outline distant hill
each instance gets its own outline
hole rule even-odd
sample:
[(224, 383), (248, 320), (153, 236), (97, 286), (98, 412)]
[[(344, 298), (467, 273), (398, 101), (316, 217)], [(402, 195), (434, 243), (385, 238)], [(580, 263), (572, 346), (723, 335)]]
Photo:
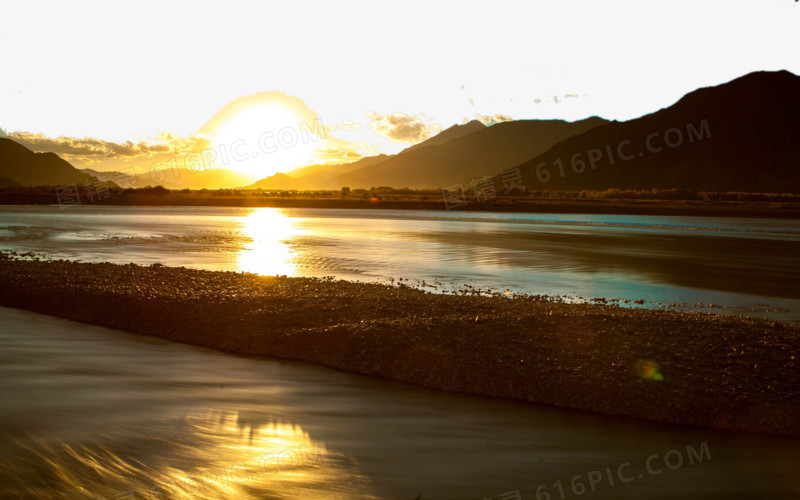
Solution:
[[(476, 177), (490, 176), (524, 161), (545, 151), (558, 141), (606, 123), (603, 119), (594, 117), (577, 122), (569, 122), (558, 120), (527, 120), (503, 122), (488, 127), (477, 121), (452, 127), (431, 138), (392, 156), (369, 157), (350, 164), (329, 166), (322, 169), (318, 166), (309, 167), (310, 171), (300, 169), (287, 173), (294, 180), (290, 183), (296, 189), (338, 189), (344, 186), (355, 188), (366, 188), (378, 186), (421, 188), (437, 188)], [(286, 181), (284, 177), (264, 179), (250, 186), (268, 189), (279, 189)]]
[(280, 173), (260, 180), (247, 187), (270, 190), (315, 189), (323, 189), (332, 184), (331, 180), (339, 175), (384, 161), (390, 157), (384, 154), (372, 157), (366, 157), (354, 162), (342, 164), (318, 165), (313, 165), (293, 170), (287, 173)]
[(0, 138), (0, 177), (7, 179), (4, 184), (8, 181), (23, 186), (54, 186), (72, 184), (80, 184), (92, 178), (88, 175), (80, 171), (54, 153), (35, 153), (24, 146), (8, 138)]
[(17, 182), (13, 180), (6, 177), (0, 176), (0, 187), (16, 187), (21, 185)]
[(303, 189), (304, 182), (299, 179), (283, 173), (278, 173), (269, 177), (262, 179), (255, 183), (246, 187), (251, 188), (258, 188), (268, 190), (276, 190), (280, 191), (297, 190)]
[(410, 147), (403, 151), (408, 151), (419, 148), (429, 146), (441, 145), (454, 139), (480, 131), (487, 127), (480, 121), (474, 120), (465, 124), (459, 125), (455, 125), (447, 129), (424, 141)]
[[(248, 184), (252, 181), (250, 176), (232, 170), (222, 169), (188, 170), (184, 168), (159, 170), (152, 172), (145, 172), (137, 174), (132, 179), (129, 173), (114, 171), (101, 171), (85, 168), (82, 172), (95, 176), (102, 181), (109, 181), (117, 183), (122, 187), (131, 188), (137, 188), (160, 185), (168, 189), (178, 190), (183, 189), (205, 189), (232, 188), (240, 187)], [(136, 169), (137, 173), (142, 169)]]
[[(800, 193), (800, 77), (785, 71), (752, 73), (722, 85), (702, 89), (689, 93), (672, 106), (634, 120), (610, 123), (563, 140), (545, 152), (519, 165), (524, 184), (528, 189), (601, 190), (609, 188), (633, 189), (678, 188), (723, 192), (731, 191)], [(502, 187), (502, 178), (496, 177), (495, 188)]]
[(569, 122), (558, 120), (524, 120), (499, 123), (437, 145), (408, 149), (380, 163), (338, 176), (331, 180), (330, 187), (340, 186), (359, 187), (384, 186), (418, 188), (437, 188), (474, 178), (492, 175), (521, 163), (545, 151), (559, 141), (606, 123), (602, 118), (593, 117), (577, 122)]

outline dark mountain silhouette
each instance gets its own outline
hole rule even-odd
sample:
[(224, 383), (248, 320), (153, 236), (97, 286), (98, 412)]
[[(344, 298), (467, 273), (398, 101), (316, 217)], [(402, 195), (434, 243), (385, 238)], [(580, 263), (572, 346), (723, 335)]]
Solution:
[(451, 127), (433, 137), (391, 156), (384, 155), (363, 158), (354, 163), (327, 165), (313, 165), (260, 180), (248, 187), (267, 189), (338, 189), (344, 186), (355, 188), (367, 188), (377, 186), (424, 188), (436, 188), (465, 180), (473, 176), (489, 176), (521, 162), (544, 151), (558, 141), (605, 123), (603, 119), (593, 117), (579, 122), (527, 120), (503, 122), (488, 127), (477, 121)]
[[(634, 120), (609, 123), (559, 142), (547, 151), (519, 165), (523, 185), (529, 189), (602, 190), (609, 188), (631, 189), (680, 188), (709, 191), (800, 192), (800, 77), (786, 71), (752, 73), (722, 85), (699, 89), (686, 95), (672, 106)], [(495, 180), (495, 189), (504, 187), (499, 175)]]
[(447, 129), (424, 141), (405, 149), (404, 152), (423, 147), (430, 146), (441, 145), (454, 139), (480, 131), (487, 127), (480, 121), (474, 120), (465, 124), (459, 125), (455, 125)]
[(6, 177), (0, 176), (0, 187), (16, 187), (21, 185), (17, 182), (12, 180)]
[(24, 146), (8, 138), (0, 138), (0, 176), (10, 180), (22, 186), (52, 186), (72, 184), (80, 184), (91, 179), (91, 176), (80, 171), (54, 153), (35, 153)]
[(333, 188), (337, 186), (362, 187), (383, 186), (421, 188), (437, 188), (475, 177), (490, 176), (520, 163), (545, 151), (559, 141), (606, 123), (602, 118), (593, 117), (582, 121), (570, 122), (558, 120), (531, 120), (509, 121), (482, 128), (466, 135), (461, 135), (440, 144), (436, 144), (435, 137), (415, 148), (410, 148), (381, 162), (340, 175), (330, 180), (325, 187)]

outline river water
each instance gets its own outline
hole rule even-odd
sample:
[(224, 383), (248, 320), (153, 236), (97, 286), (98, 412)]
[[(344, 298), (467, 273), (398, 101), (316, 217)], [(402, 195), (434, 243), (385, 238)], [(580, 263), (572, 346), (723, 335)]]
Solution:
[[(0, 307), (0, 498), (105, 498), (432, 499), (693, 498), (799, 498), (800, 440), (661, 425), (549, 407), (433, 391), (297, 363), (238, 356)], [(56, 207), (0, 207), (0, 248), (40, 252), (52, 257), (96, 261), (151, 263), (298, 276), (332, 276), (369, 281), (409, 280), (448, 291), (467, 285), (520, 292), (646, 300), (643, 307), (659, 307), (659, 302), (715, 302), (712, 311), (741, 312), (798, 320), (799, 224), (794, 221), (660, 217), (254, 209), (80, 207), (62, 212)]]
[(644, 302), (641, 307), (676, 307), (721, 313), (737, 313), (790, 321), (800, 320), (800, 220), (567, 214), (517, 214), (429, 211), (191, 207), (109, 207), (100, 206), (38, 207), (0, 207), (0, 248), (40, 252), (56, 258), (147, 264), (158, 262), (167, 265), (297, 276), (326, 276), (365, 281), (403, 280), (432, 289), (451, 291), (468, 286), (504, 291), (567, 296), (568, 300), (602, 298)]
[(0, 498), (162, 498), (387, 499), (507, 499), (517, 491), (522, 499), (589, 498), (795, 498), (800, 491), (800, 442), (796, 440), (667, 426), (540, 406), (433, 391), (297, 363), (243, 357), (0, 307)]

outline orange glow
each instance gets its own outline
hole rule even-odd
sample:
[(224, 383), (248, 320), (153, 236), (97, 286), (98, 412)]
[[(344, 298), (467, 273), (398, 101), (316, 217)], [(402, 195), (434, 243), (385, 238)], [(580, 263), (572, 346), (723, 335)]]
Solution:
[(324, 128), (318, 118), (301, 100), (279, 92), (266, 92), (238, 99), (227, 105), (200, 129), (200, 133), (212, 138), (211, 148), (214, 152), (214, 167), (237, 170), (259, 179), (314, 163), (316, 150), (323, 147), (325, 139)]

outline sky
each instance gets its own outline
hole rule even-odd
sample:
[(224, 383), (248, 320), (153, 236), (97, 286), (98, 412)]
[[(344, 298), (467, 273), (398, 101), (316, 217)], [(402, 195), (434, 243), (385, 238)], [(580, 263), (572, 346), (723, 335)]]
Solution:
[[(800, 75), (800, 4), (793, 0), (718, 1), (605, 1), (593, 0), (502, 2), (439, 1), (367, 2), (181, 2), (153, 2), (15, 2), (4, 5), (0, 31), (3, 65), (0, 81), (0, 129), (32, 148), (57, 152), (77, 166), (101, 170), (147, 164), (216, 146), (215, 166), (219, 166), (220, 146), (231, 148), (238, 137), (246, 141), (248, 152), (265, 135), (261, 157), (224, 165), (260, 177), (309, 163), (347, 161), (378, 153), (395, 153), (455, 124), (478, 118), (488, 124), (509, 119), (581, 119), (592, 116), (625, 121), (666, 107), (697, 87), (718, 85), (753, 71), (786, 69)], [(325, 131), (307, 143), (307, 130)]]

